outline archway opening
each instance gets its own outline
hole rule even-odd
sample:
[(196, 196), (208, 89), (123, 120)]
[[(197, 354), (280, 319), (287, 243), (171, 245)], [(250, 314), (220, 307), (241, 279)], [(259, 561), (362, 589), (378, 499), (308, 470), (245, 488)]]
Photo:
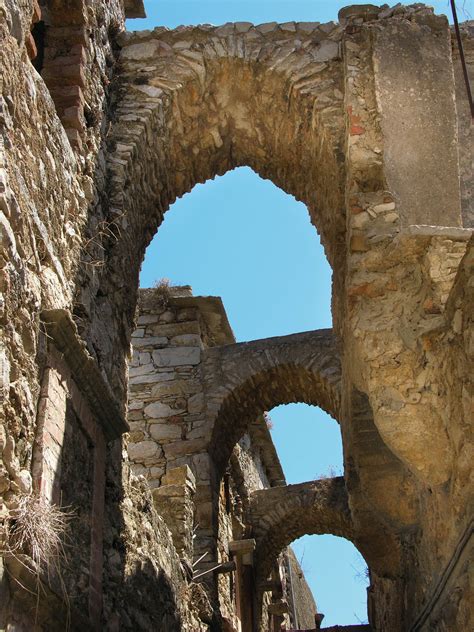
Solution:
[(174, 203), (147, 250), (140, 275), (140, 286), (150, 287), (163, 277), (178, 285), (191, 285), (195, 295), (217, 295), (222, 297), (231, 325), (238, 340), (256, 339), (331, 326), (331, 282), (332, 272), (305, 206), (267, 180), (263, 179), (248, 167), (241, 167), (205, 183), (196, 185), (192, 191)]
[[(353, 543), (344, 538), (332, 535), (305, 535), (292, 542), (291, 546), (316, 603), (317, 613), (324, 614), (323, 627), (367, 623), (367, 588), (370, 582), (367, 564)], [(299, 403), (278, 406), (270, 411), (268, 417), (271, 434), (288, 485), (295, 484), (316, 479), (327, 479), (343, 475), (344, 471), (342, 440), (339, 425), (325, 412), (316, 406)], [(293, 627), (299, 630), (307, 614), (289, 609)], [(302, 579), (294, 579), (300, 584)]]
[[(349, 541), (341, 537), (330, 535), (306, 535), (290, 544), (293, 550), (308, 584), (314, 597), (318, 613), (324, 614), (323, 626), (364, 624), (368, 622), (367, 605), (367, 590), (370, 584), (369, 569), (363, 557), (354, 545)], [(298, 629), (300, 622), (296, 620), (294, 628)]]
[[(189, 27), (199, 42), (199, 53), (192, 52), (192, 61), (182, 53), (182, 31), (154, 33), (149, 44), (142, 50), (139, 36), (133, 36), (122, 49), (123, 77), (115, 122), (109, 136), (111, 151), (109, 158), (110, 189), (106, 214), (114, 217), (116, 244), (109, 250), (99, 284), (101, 296), (114, 296), (121, 305), (120, 314), (114, 315), (116, 327), (99, 333), (110, 340), (110, 346), (115, 349), (114, 335), (128, 343), (133, 322), (140, 263), (146, 249), (173, 203), (197, 185), (245, 165), (303, 202), (320, 234), (328, 258), (334, 270), (334, 320), (338, 328), (342, 311), (340, 302), (345, 255), (345, 126), (343, 67), (339, 44), (331, 39), (322, 49), (323, 63), (314, 58), (330, 34), (314, 25), (310, 31), (302, 30), (294, 47), (294, 32), (283, 34), (284, 44), (289, 46), (289, 55), (280, 66), (281, 35), (268, 50), (265, 37), (248, 32), (235, 34), (235, 47), (219, 29), (213, 30), (220, 43), (201, 46), (200, 27)], [(123, 359), (118, 351), (106, 368), (120, 381)], [(286, 66), (297, 60), (298, 71), (292, 74)], [(154, 53), (165, 48), (171, 57)]]
[[(317, 406), (299, 403), (276, 406), (269, 413), (271, 434), (288, 484), (298, 483), (315, 479), (336, 477), (344, 474), (342, 439), (339, 425), (323, 410)], [(291, 432), (287, 431), (291, 426)]]

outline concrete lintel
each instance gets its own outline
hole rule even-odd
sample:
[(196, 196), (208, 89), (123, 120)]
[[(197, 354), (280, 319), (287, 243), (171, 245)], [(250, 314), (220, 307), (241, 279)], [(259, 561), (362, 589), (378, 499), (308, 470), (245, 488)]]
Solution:
[(44, 310), (41, 314), (41, 319), (47, 334), (53, 341), (56, 348), (62, 353), (65, 360), (79, 389), (87, 400), (95, 417), (102, 428), (106, 440), (110, 441), (118, 438), (124, 433), (129, 431), (129, 427), (122, 414), (109, 386), (104, 379), (96, 361), (88, 352), (85, 344), (78, 334), (77, 328), (68, 310), (62, 309)]

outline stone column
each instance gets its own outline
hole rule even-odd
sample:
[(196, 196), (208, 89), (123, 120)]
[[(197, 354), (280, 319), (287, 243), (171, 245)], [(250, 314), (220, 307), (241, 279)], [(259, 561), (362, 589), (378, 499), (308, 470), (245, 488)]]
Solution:
[(178, 554), (192, 564), (193, 552), (193, 539), (194, 507), (193, 500), (195, 492), (195, 478), (189, 467), (185, 465), (168, 471), (163, 477), (161, 486), (153, 490), (152, 494), (156, 508), (165, 521), (172, 534), (173, 542)]
[(256, 631), (255, 623), (254, 600), (255, 596), (253, 576), (253, 553), (255, 549), (256, 543), (254, 539), (246, 539), (244, 540), (237, 540), (229, 542), (229, 552), (233, 555), (236, 566), (236, 590), (237, 614), (241, 622), (242, 631)]

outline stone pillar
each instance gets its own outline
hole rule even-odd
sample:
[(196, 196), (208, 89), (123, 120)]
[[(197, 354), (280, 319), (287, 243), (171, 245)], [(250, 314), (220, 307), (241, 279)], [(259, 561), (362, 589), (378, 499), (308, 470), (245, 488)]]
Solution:
[[(347, 384), (352, 380), (357, 388), (368, 395), (374, 414), (374, 422), (384, 442), (415, 476), (431, 484), (441, 484), (450, 477), (449, 439), (440, 412), (444, 407), (436, 390), (426, 386), (437, 379), (428, 377), (426, 358), (431, 332), (441, 325), (443, 310), (469, 237), (460, 227), (459, 187), (455, 138), (454, 86), (447, 43), (448, 27), (445, 18), (423, 13), (413, 20), (397, 17), (385, 19), (383, 29), (369, 22), (348, 27), (344, 38), (347, 126), (347, 260), (344, 353)], [(418, 222), (432, 227), (412, 226)], [(415, 56), (419, 62), (415, 70), (413, 65)]]
[(132, 336), (133, 356), (129, 371), (129, 394), (128, 417), (131, 429), (128, 450), (134, 474), (145, 476), (152, 491), (164, 484), (167, 474), (176, 468), (189, 467), (195, 478), (195, 521), (199, 526), (195, 541), (194, 554), (198, 557), (207, 551), (206, 563), (215, 563), (215, 536), (213, 518), (212, 466), (208, 452), (209, 436), (205, 413), (205, 405), (201, 371), (202, 350), (208, 345), (209, 322), (205, 319), (214, 307), (213, 299), (192, 296), (190, 288), (162, 288), (140, 291), (138, 325)]
[(168, 471), (163, 477), (161, 486), (153, 490), (152, 494), (156, 509), (164, 519), (171, 532), (174, 545), (180, 557), (185, 558), (191, 565), (193, 554), (193, 540), (194, 510), (193, 498), (195, 493), (195, 478), (189, 467), (185, 465)]
[(234, 540), (229, 543), (229, 552), (233, 555), (236, 566), (236, 591), (237, 615), (240, 619), (242, 631), (256, 631), (254, 602), (255, 596), (253, 574), (253, 553), (255, 549), (256, 543), (254, 539), (246, 539), (244, 540)]

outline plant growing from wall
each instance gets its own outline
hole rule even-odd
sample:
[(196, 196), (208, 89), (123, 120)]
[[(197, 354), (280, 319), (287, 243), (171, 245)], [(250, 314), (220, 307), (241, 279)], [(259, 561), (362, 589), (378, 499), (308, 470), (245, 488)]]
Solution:
[(61, 573), (61, 566), (67, 562), (66, 548), (69, 526), (75, 513), (69, 509), (61, 508), (56, 505), (48, 503), (43, 497), (36, 493), (19, 495), (18, 500), (5, 517), (0, 528), (0, 553), (7, 562), (7, 569), (11, 578), (22, 588), (31, 592), (29, 587), (23, 585), (18, 577), (19, 573), (11, 570), (15, 567), (24, 569), (33, 576), (37, 606), (39, 605), (40, 593), (45, 578), (50, 581), (53, 576), (59, 583), (63, 599), (69, 611), (69, 601)]

